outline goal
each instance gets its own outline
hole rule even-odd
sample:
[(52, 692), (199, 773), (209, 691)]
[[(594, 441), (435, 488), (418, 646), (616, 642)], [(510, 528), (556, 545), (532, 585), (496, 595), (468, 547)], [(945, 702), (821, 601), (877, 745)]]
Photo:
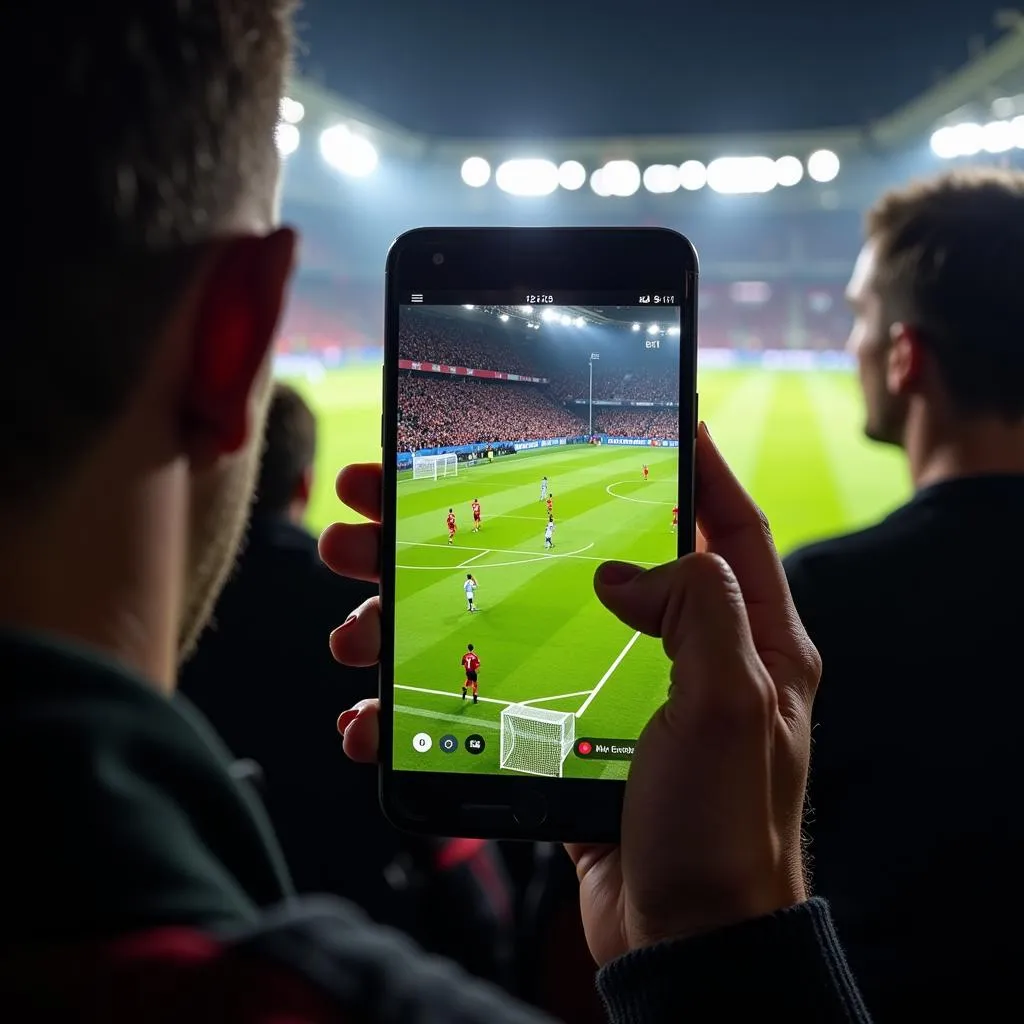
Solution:
[(511, 704), (501, 711), (500, 768), (540, 776), (562, 776), (564, 762), (575, 744), (575, 716), (570, 712), (559, 712), (523, 704)]
[(451, 476), (458, 476), (458, 462), (456, 454), (451, 453), (437, 455), (413, 456), (413, 479), (435, 479)]

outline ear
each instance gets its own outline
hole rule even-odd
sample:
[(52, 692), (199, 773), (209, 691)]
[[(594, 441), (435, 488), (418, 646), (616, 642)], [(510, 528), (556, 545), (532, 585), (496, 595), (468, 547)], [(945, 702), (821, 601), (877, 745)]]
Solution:
[(229, 239), (218, 245), (212, 264), (206, 274), (193, 325), (193, 355), (187, 385), (185, 417), (188, 450), (194, 464), (201, 467), (242, 449), (251, 439), (259, 401), (266, 382), (269, 360), (295, 262), (297, 237), (291, 229), (280, 229), (269, 235)]
[(894, 323), (890, 329), (890, 345), (886, 368), (886, 384), (890, 393), (897, 396), (903, 396), (918, 389), (924, 373), (925, 365), (925, 353), (919, 336), (915, 330), (902, 323)]

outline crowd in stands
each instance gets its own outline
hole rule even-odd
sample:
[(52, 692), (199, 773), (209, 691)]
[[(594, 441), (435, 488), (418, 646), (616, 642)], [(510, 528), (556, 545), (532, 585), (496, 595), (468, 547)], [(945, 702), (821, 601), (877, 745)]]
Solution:
[(594, 427), (596, 433), (604, 433), (617, 437), (640, 438), (653, 438), (665, 440), (678, 440), (678, 413), (674, 411), (625, 409), (603, 412), (595, 416)]
[(414, 324), (404, 323), (399, 331), (399, 350), (401, 358), (417, 361), (427, 361), (479, 369), (489, 369), (531, 376), (543, 376), (534, 360), (518, 345), (487, 330), (446, 318), (433, 322), (418, 317)]
[(399, 379), (399, 405), (401, 412), (398, 434), (398, 445), (400, 452), (484, 442), (518, 441), (544, 437), (579, 436), (587, 430), (583, 419), (555, 403), (542, 385), (524, 384), (463, 377), (449, 377), (411, 372)]

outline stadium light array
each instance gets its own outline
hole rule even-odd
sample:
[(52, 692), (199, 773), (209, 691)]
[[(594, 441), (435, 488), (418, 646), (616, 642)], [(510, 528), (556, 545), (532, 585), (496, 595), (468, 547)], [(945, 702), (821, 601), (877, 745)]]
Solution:
[(558, 169), (558, 175), (559, 185), (564, 189), (571, 191), (576, 191), (585, 185), (587, 180), (587, 172), (582, 164), (574, 160), (562, 162)]
[(807, 162), (807, 173), (817, 183), (828, 183), (832, 181), (838, 176), (840, 169), (840, 162), (838, 156), (830, 150), (822, 149), (811, 154)]
[(506, 313), (502, 313), (499, 318), (503, 323), (507, 323), (511, 317)]
[(778, 186), (789, 187), (796, 185), (802, 180), (804, 171), (803, 166), (798, 158), (791, 156), (784, 156), (775, 160), (775, 169)]
[(300, 146), (300, 131), (293, 123), (282, 121), (277, 124), (275, 131), (275, 140), (278, 151), (282, 158), (286, 158), (292, 155)]
[(1015, 149), (1024, 149), (1024, 115), (1019, 115), (1009, 120), (996, 120), (983, 124), (969, 122), (941, 127), (932, 134), (930, 142), (933, 153), (941, 159), (952, 159), (975, 156), (981, 153), (1000, 154)]
[(679, 169), (680, 187), (688, 191), (697, 191), (703, 188), (707, 183), (707, 170), (704, 164), (696, 160), (690, 160), (683, 163)]
[(637, 332), (641, 331), (641, 325), (638, 323), (633, 323), (632, 327), (632, 331)]
[(559, 170), (553, 162), (543, 159), (516, 159), (507, 161), (500, 165), (495, 174), (495, 182), (501, 190), (514, 196), (537, 197), (551, 195), (559, 186)]
[(376, 169), (379, 159), (376, 149), (368, 139), (354, 132), (347, 125), (336, 125), (323, 131), (320, 137), (320, 151), (325, 162), (335, 170), (352, 177), (366, 177)]
[(480, 188), (487, 184), (491, 176), (491, 166), (485, 158), (473, 156), (466, 159), (462, 165), (461, 174), (463, 182), (469, 187)]
[(283, 97), (280, 103), (279, 112), (281, 121), (293, 125), (298, 125), (303, 119), (305, 115), (305, 109), (302, 103), (287, 97)]

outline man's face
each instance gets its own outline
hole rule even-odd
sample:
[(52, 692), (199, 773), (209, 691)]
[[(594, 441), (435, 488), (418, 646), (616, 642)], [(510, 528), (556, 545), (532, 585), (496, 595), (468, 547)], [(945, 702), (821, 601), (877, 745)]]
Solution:
[(890, 392), (887, 380), (888, 365), (892, 346), (889, 323), (874, 284), (876, 272), (876, 256), (873, 244), (869, 242), (862, 248), (847, 290), (847, 298), (854, 315), (854, 321), (846, 348), (856, 359), (866, 409), (865, 433), (872, 440), (890, 444), (901, 445), (907, 410), (906, 399)]

